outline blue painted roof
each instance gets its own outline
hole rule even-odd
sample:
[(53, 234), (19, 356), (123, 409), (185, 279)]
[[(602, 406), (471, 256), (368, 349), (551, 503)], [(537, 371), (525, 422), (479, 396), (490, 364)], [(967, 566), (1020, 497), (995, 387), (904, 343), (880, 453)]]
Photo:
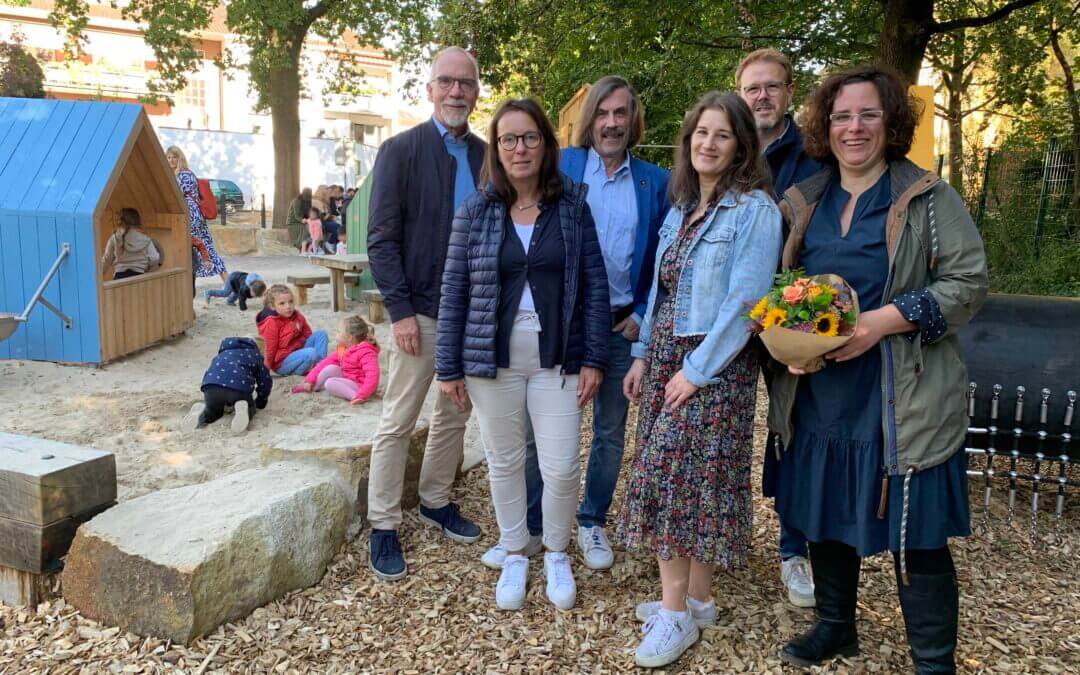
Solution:
[(142, 107), (132, 104), (64, 100), (0, 98), (0, 211), (15, 213), (91, 215), (101, 199), (111, 173), (119, 167), (118, 160), (139, 119)]

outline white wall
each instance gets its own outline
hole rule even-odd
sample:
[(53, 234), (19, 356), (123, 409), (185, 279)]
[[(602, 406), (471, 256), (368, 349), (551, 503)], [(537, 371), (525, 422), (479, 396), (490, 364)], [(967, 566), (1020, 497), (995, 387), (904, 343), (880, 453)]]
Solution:
[[(272, 137), (268, 134), (179, 129), (167, 127), (156, 128), (163, 149), (175, 144), (184, 151), (193, 172), (201, 178), (215, 178), (231, 180), (237, 184), (243, 192), (249, 208), (259, 208), (261, 195), (265, 194), (268, 209), (273, 205), (274, 155)], [(353, 166), (340, 167), (335, 164), (336, 141), (332, 139), (301, 138), (301, 186), (315, 188), (321, 184), (339, 184), (346, 187), (357, 186), (373, 162), (375, 149), (362, 146), (356, 146), (361, 172), (359, 177)]]

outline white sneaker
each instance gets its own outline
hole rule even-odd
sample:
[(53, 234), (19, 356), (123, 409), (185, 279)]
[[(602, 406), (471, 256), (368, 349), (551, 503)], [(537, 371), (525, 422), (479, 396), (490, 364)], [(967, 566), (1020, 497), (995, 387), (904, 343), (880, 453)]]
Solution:
[[(687, 605), (692, 617), (699, 628), (709, 627), (715, 625), (717, 617), (717, 610), (715, 602), (711, 601), (705, 605), (699, 603), (691, 604), (688, 599)], [(661, 601), (652, 601), (639, 603), (636, 608), (636, 616), (639, 621), (646, 622), (653, 616), (659, 613), (662, 606)]]
[(644, 628), (645, 634), (635, 653), (635, 661), (640, 667), (653, 668), (665, 666), (675, 661), (700, 638), (700, 631), (697, 625), (691, 618), (689, 612), (677, 613), (662, 609), (648, 620)]
[(812, 579), (809, 562), (805, 557), (796, 556), (782, 562), (781, 569), (781, 579), (787, 590), (788, 598), (793, 605), (806, 608), (815, 607), (814, 586)]
[(549, 551), (544, 556), (547, 598), (559, 609), (568, 610), (572, 608), (576, 600), (576, 588), (570, 565), (569, 559), (566, 553)]
[(588, 568), (595, 570), (609, 569), (613, 564), (614, 556), (604, 530), (601, 526), (586, 527), (578, 526), (578, 546), (582, 553), (585, 564)]
[(504, 561), (501, 574), (496, 587), (496, 604), (499, 609), (506, 610), (516, 610), (522, 607), (526, 594), (528, 570), (528, 558), (520, 555), (507, 555)]
[(183, 432), (194, 432), (199, 426), (199, 421), (202, 414), (206, 408), (205, 403), (201, 402), (194, 403), (181, 422), (180, 427)]
[[(482, 563), (489, 568), (498, 570), (502, 568), (505, 559), (507, 555), (507, 551), (501, 544), (497, 544), (486, 551), (481, 558)], [(527, 557), (532, 557), (543, 550), (542, 536), (534, 536), (530, 535), (529, 540), (524, 550), (523, 554)]]
[(236, 434), (244, 433), (247, 430), (250, 418), (249, 411), (249, 405), (247, 401), (239, 401), (234, 405), (233, 418), (231, 424), (231, 430)]

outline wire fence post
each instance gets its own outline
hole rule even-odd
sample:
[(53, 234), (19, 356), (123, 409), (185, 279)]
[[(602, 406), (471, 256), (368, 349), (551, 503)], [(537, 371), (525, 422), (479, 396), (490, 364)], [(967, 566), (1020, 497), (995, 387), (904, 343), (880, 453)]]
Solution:
[(989, 188), (990, 168), (992, 159), (994, 155), (992, 148), (986, 148), (985, 155), (986, 153), (982, 174), (981, 186), (977, 204), (976, 227), (981, 231), (985, 212), (986, 199)]
[(1041, 253), (1041, 240), (1043, 236), (1044, 226), (1048, 202), (1049, 184), (1049, 175), (1052, 157), (1056, 155), (1056, 139), (1052, 138), (1048, 141), (1041, 177), (1041, 186), (1035, 225), (1034, 256), (1037, 260)]
[(260, 222), (261, 228), (265, 229), (267, 226), (266, 216), (266, 212), (265, 193), (261, 193)]

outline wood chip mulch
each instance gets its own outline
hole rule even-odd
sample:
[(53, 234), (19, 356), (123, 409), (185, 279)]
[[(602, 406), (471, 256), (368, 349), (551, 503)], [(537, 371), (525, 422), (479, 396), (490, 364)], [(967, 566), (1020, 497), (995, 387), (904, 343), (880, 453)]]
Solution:
[[(481, 468), (468, 474), (456, 489), (455, 499), (485, 530), (477, 545), (452, 544), (408, 514), (401, 533), (411, 574), (398, 583), (378, 583), (369, 572), (365, 533), (344, 547), (319, 585), (287, 596), (184, 647), (154, 638), (143, 638), (87, 620), (60, 598), (32, 609), (0, 607), (0, 674), (202, 673), (630, 673), (640, 627), (633, 614), (636, 602), (659, 597), (656, 563), (617, 551), (615, 568), (608, 572), (589, 572), (572, 544), (571, 552), (578, 589), (577, 607), (567, 613), (556, 610), (545, 600), (542, 561), (533, 561), (526, 607), (519, 612), (498, 612), (492, 600), (497, 573), (480, 565), (479, 556), (498, 539), (485, 474)], [(1034, 549), (1029, 540), (1030, 492), (1017, 495), (1018, 515), (1012, 526), (1005, 522), (1006, 488), (997, 486), (988, 528), (982, 525), (981, 482), (972, 481), (972, 537), (952, 542), (962, 593), (957, 665), (963, 673), (1080, 673), (1080, 495), (1070, 493), (1064, 521), (1057, 528), (1051, 512), (1040, 513), (1040, 539)], [(813, 611), (794, 608), (782, 596), (776, 552), (777, 524), (770, 500), (755, 497), (754, 549), (748, 567), (734, 574), (718, 574), (714, 585), (720, 612), (718, 626), (704, 631), (702, 640), (666, 672), (674, 673), (782, 673), (778, 652), (785, 641), (812, 623)], [(814, 672), (859, 673), (899, 673), (911, 671), (890, 557), (882, 554), (864, 561), (859, 601), (860, 656), (836, 661)], [(611, 512), (619, 513), (621, 490)], [(764, 436), (759, 413), (758, 444)]]

